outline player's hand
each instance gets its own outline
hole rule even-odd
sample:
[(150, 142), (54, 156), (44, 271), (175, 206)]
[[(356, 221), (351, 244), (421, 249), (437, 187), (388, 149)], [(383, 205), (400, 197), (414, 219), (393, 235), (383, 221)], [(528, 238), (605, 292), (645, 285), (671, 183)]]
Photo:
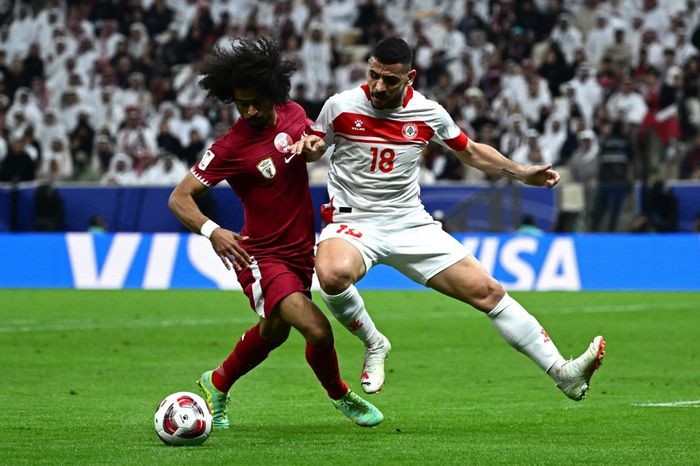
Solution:
[(312, 160), (317, 160), (325, 153), (327, 146), (324, 140), (318, 136), (314, 135), (307, 135), (292, 145), (289, 152), (292, 154), (299, 154), (304, 153), (307, 157), (307, 161)]
[(219, 227), (212, 232), (210, 239), (213, 249), (220, 258), (226, 268), (231, 271), (232, 266), (235, 271), (240, 271), (250, 265), (250, 257), (246, 251), (242, 248), (239, 242), (249, 239), (249, 236), (242, 236), (232, 231)]
[(552, 164), (546, 165), (537, 165), (526, 168), (523, 177), (523, 183), (534, 186), (543, 186), (548, 188), (552, 188), (559, 182), (560, 176), (558, 172), (552, 169)]

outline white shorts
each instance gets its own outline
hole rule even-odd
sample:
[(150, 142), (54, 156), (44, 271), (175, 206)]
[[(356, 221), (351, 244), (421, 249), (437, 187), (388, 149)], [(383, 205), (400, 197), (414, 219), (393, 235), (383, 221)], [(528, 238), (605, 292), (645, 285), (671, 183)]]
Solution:
[(347, 241), (358, 249), (364, 261), (367, 272), (376, 264), (389, 265), (416, 282), (425, 285), (427, 281), (445, 269), (471, 254), (463, 245), (442, 229), (441, 224), (433, 219), (425, 210), (416, 210), (409, 215), (391, 219), (390, 221), (374, 222), (362, 221), (340, 222), (328, 224), (321, 232), (319, 243), (330, 238), (340, 238)]

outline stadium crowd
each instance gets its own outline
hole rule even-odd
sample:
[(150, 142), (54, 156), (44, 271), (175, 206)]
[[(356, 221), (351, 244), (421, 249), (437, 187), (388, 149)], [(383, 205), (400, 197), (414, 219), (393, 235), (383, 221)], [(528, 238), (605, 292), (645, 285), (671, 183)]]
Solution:
[[(367, 50), (380, 39), (392, 34), (405, 38), (414, 49), (414, 66), (418, 70), (417, 89), (441, 103), (469, 136), (496, 147), (520, 164), (553, 163), (570, 181), (580, 183), (590, 204), (591, 229), (616, 230), (619, 210), (635, 180), (647, 184), (668, 178), (700, 179), (700, 5), (694, 0), (299, 0), (284, 1), (218, 0), (112, 0), (74, 1), (48, 0), (0, 3), (0, 182), (90, 182), (111, 185), (176, 185), (209, 144), (224, 133), (237, 117), (235, 107), (210, 100), (198, 86), (198, 60), (217, 42), (228, 37), (264, 35), (275, 38), (300, 70), (293, 77), (292, 97), (314, 118), (328, 96), (365, 81)], [(442, 180), (480, 181), (484, 175), (468, 168), (437, 145), (426, 148), (421, 182), (427, 184)], [(310, 168), (312, 183), (325, 181), (323, 160)], [(609, 224), (600, 225), (607, 209)]]

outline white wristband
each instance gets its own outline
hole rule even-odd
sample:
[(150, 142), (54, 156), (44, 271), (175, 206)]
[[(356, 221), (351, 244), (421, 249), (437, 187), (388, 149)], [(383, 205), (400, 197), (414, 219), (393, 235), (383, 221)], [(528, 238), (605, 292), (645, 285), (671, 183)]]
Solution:
[(205, 236), (206, 238), (210, 238), (211, 235), (215, 229), (220, 227), (218, 224), (211, 220), (207, 220), (202, 226), (200, 230), (201, 235)]

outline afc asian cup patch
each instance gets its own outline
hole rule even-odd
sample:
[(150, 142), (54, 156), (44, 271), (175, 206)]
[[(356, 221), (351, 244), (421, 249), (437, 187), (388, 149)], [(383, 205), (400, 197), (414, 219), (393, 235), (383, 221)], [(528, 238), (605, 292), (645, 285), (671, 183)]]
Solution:
[(293, 141), (290, 135), (286, 133), (282, 132), (276, 135), (274, 139), (274, 143), (275, 147), (279, 152), (286, 153), (290, 150), (290, 146), (292, 145)]
[(404, 124), (402, 128), (402, 135), (407, 139), (411, 140), (416, 138), (418, 134), (418, 128), (416, 124), (414, 123), (409, 122), (409, 123)]
[(256, 166), (257, 168), (264, 177), (268, 179), (272, 179), (276, 174), (276, 168), (273, 161), (271, 157), (269, 157), (259, 162)]
[(199, 169), (203, 170), (207, 170), (206, 169), (209, 164), (213, 159), (215, 155), (211, 150), (207, 150), (204, 155), (203, 155), (201, 160), (198, 165)]

